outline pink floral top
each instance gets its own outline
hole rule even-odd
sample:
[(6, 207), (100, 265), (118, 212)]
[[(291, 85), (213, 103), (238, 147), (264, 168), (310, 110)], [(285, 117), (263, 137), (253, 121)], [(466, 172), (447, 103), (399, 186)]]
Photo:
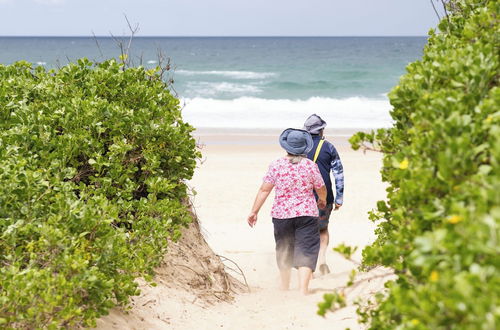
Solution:
[(302, 159), (298, 164), (292, 164), (286, 156), (271, 163), (267, 173), (263, 180), (267, 183), (272, 183), (275, 187), (275, 198), (271, 213), (271, 217), (279, 219), (285, 219), (303, 216), (318, 216), (318, 210), (316, 201), (313, 192), (313, 188), (317, 189), (324, 186), (324, 182), (317, 166), (314, 162), (306, 158)]

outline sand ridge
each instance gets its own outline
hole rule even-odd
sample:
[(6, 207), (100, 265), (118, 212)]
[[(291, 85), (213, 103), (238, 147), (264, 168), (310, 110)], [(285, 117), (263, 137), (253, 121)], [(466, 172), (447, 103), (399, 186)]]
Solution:
[[(323, 276), (315, 276), (311, 283), (312, 294), (303, 298), (297, 291), (296, 273), (292, 275), (291, 291), (278, 291), (279, 275), (275, 260), (273, 231), (270, 215), (273, 193), (263, 206), (255, 228), (251, 228), (245, 222), (259, 186), (270, 162), (284, 155), (277, 143), (277, 138), (271, 135), (254, 138), (250, 135), (218, 136), (197, 136), (204, 145), (202, 149), (203, 157), (193, 179), (188, 184), (197, 192), (193, 197), (193, 204), (200, 220), (201, 230), (206, 240), (215, 253), (236, 262), (243, 271), (252, 291), (243, 290), (231, 301), (207, 305), (187, 291), (152, 288), (155, 293), (144, 291), (140, 298), (146, 304), (149, 295), (155, 295), (164, 302), (141, 314), (140, 318), (134, 317), (136, 313), (113, 315), (115, 321), (121, 328), (138, 329), (343, 329), (362, 329), (357, 321), (356, 308), (351, 302), (358, 297), (366, 299), (383, 289), (383, 283), (392, 276), (390, 270), (378, 268), (359, 277), (373, 279), (359, 281), (354, 288), (346, 290), (348, 306), (323, 318), (316, 315), (317, 303), (321, 301), (323, 294), (344, 287), (352, 269), (356, 268), (356, 264), (343, 258), (329, 249), (326, 259), (333, 273)], [(345, 189), (344, 206), (332, 214), (330, 225), (331, 242), (330, 247), (343, 243), (360, 247), (353, 258), (359, 262), (362, 247), (374, 240), (374, 224), (368, 219), (367, 212), (374, 207), (377, 200), (385, 198), (385, 186), (380, 179), (381, 153), (353, 151), (348, 146), (346, 137), (331, 137), (338, 150), (344, 166), (345, 178)], [(150, 322), (161, 314), (166, 321), (158, 323)], [(243, 282), (241, 275), (226, 268), (229, 273)], [(235, 268), (230, 262), (228, 266)]]

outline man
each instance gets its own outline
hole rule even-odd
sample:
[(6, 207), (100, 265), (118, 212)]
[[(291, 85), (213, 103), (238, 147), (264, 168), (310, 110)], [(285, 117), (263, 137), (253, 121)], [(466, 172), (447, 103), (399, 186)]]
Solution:
[[(314, 145), (312, 149), (308, 154), (308, 158), (316, 162), (322, 176), (327, 189), (327, 206), (323, 209), (319, 208), (320, 245), (318, 260), (320, 274), (323, 275), (330, 273), (330, 269), (326, 263), (326, 250), (329, 243), (329, 235), (328, 228), (329, 218), (333, 208), (337, 210), (342, 206), (343, 202), (344, 180), (343, 167), (337, 151), (333, 144), (325, 140), (323, 134), (326, 123), (320, 116), (313, 114), (306, 121), (303, 128), (308, 131), (313, 137)], [(335, 179), (336, 194), (334, 196), (332, 188), (332, 183), (330, 175), (331, 170)]]

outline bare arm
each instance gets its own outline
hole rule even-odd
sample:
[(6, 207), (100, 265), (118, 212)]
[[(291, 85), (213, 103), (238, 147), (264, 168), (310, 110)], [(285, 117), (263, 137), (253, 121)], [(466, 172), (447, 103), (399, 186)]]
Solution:
[(325, 185), (324, 185), (319, 188), (315, 189), (316, 192), (318, 196), (318, 207), (322, 209), (326, 207), (327, 190)]
[(252, 227), (256, 224), (258, 212), (260, 211), (260, 209), (272, 190), (274, 186), (274, 185), (270, 183), (264, 182), (259, 189), (259, 190), (256, 197), (250, 214), (247, 220), (250, 227)]

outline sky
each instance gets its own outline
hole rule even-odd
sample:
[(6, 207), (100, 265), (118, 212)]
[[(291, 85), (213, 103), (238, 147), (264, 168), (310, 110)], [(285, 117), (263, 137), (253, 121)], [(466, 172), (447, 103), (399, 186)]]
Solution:
[(0, 36), (86, 36), (94, 34), (101, 36), (128, 34), (128, 30), (124, 15), (128, 17), (131, 23), (139, 25), (138, 36), (425, 36), (429, 30), (437, 25), (438, 20), (430, 2), (425, 0), (219, 0), (0, 0)]

